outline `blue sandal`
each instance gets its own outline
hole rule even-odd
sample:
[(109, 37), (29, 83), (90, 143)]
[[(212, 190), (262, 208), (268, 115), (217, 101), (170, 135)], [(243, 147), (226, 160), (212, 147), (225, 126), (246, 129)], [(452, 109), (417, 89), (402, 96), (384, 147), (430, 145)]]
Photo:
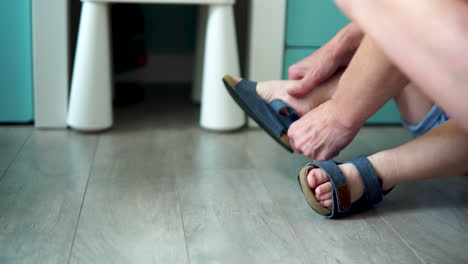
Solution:
[(269, 103), (262, 99), (256, 92), (256, 83), (246, 80), (242, 80), (237, 83), (235, 81), (230, 75), (224, 76), (223, 81), (229, 93), (240, 107), (266, 131), (270, 136), (282, 146), (289, 151), (292, 152), (287, 134), (289, 126), (295, 121), (299, 119), (297, 112), (283, 101), (279, 99), (274, 100)]
[[(382, 191), (382, 180), (376, 174), (375, 170), (372, 165), (366, 157), (359, 157), (344, 163), (352, 163), (358, 170), (364, 186), (364, 192), (361, 198), (351, 204), (350, 192), (345, 178), (338, 166), (340, 164), (333, 161), (315, 162), (307, 164), (300, 172), (298, 178), (299, 184), (310, 207), (319, 214), (331, 218), (338, 218), (353, 213), (365, 210), (382, 201), (384, 195), (388, 194), (392, 189), (386, 191)], [(326, 173), (332, 184), (332, 210), (323, 207), (315, 197), (314, 191), (310, 189), (307, 180), (307, 173), (314, 168), (320, 168)]]

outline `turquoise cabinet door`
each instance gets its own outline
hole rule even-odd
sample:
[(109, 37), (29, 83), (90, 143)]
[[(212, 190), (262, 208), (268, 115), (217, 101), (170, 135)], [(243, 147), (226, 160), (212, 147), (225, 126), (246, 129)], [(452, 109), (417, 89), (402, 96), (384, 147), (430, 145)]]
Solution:
[(319, 48), (287, 48), (285, 51), (284, 57), (283, 74), (283, 79), (286, 80), (288, 79), (288, 67), (308, 56), (318, 49)]
[(28, 122), (33, 120), (33, 84), (32, 61), (31, 6), (30, 0), (15, 0), (13, 1), (0, 1), (0, 37), (1, 35), (0, 47), (0, 122)]
[[(393, 100), (389, 102), (373, 116), (365, 124), (400, 124), (400, 116), (396, 106)], [(318, 48), (287, 48), (285, 51), (283, 73), (283, 78), (287, 80), (287, 71), (289, 66), (308, 56), (314, 52)]]
[(295, 47), (300, 46), (321, 46), (334, 36), (339, 30), (349, 23), (349, 21), (337, 8), (332, 0), (287, 0), (287, 13), (286, 36), (286, 45)]

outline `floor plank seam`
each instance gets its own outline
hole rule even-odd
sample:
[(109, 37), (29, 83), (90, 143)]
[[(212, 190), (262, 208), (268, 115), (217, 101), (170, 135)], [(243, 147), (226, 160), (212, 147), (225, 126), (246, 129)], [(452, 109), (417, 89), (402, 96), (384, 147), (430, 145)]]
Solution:
[(90, 169), (88, 174), (88, 178), (86, 182), (85, 189), (84, 189), (82, 201), (80, 207), (79, 212), (76, 223), (74, 232), (73, 234), (72, 243), (69, 250), (69, 254), (67, 264), (70, 264), (71, 259), (74, 246), (76, 238), (77, 231), (79, 224), (83, 207), (85, 200), (88, 187), (90, 179), (92, 175), (95, 159), (98, 147), (100, 140), (100, 136), (99, 136), (96, 141), (94, 151), (92, 158), (92, 163), (91, 161)]
[(313, 263), (311, 259), (309, 257), (306, 251), (295, 234), (291, 226), (287, 220), (285, 216), (283, 211), (277, 202), (276, 199), (274, 199), (270, 196), (271, 190), (261, 181), (270, 198), (274, 205), (275, 205), (276, 209), (282, 218), (288, 228), (289, 231), (293, 237), (302, 253), (306, 258), (307, 259), (309, 264), (311, 264)]
[(291, 234), (295, 240), (297, 244), (301, 251), (305, 256), (309, 263), (310, 264), (312, 264), (312, 260), (309, 257), (307, 253), (302, 245), (299, 241), (292, 228), (287, 220), (284, 215), (283, 211), (280, 209), (279, 209), (281, 217), (283, 218), (283, 220), (286, 224)]
[(31, 131), (24, 141), (23, 143), (17, 152), (12, 160), (3, 173), (0, 178), (0, 184), (7, 174), (12, 165), (13, 165), (22, 151), (27, 142), (31, 139), (32, 135), (33, 132)]
[(186, 235), (185, 224), (182, 210), (180, 197), (176, 186), (174, 189), (175, 189), (176, 196), (177, 198), (177, 202), (179, 209), (181, 220), (182, 225), (182, 229), (184, 236), (184, 240), (186, 252), (188, 264), (192, 263), (191, 262), (188, 247), (187, 239)]
[(395, 234), (413, 253), (423, 264), (427, 264), (427, 262), (417, 253), (415, 249), (413, 249), (410, 245), (391, 224), (384, 216), (380, 216), (380, 217)]

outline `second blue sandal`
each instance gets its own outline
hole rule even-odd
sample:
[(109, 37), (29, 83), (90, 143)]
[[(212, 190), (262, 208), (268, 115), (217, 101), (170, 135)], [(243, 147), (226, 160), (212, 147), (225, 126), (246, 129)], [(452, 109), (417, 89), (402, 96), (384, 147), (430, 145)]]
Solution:
[(241, 80), (240, 82), (236, 82), (231, 76), (225, 75), (223, 81), (229, 93), (240, 107), (253, 119), (274, 139), (282, 146), (291, 152), (292, 152), (287, 135), (288, 128), (293, 122), (299, 119), (297, 112), (280, 99), (276, 99), (269, 103), (262, 99), (256, 92), (256, 83), (246, 80)]
[[(360, 175), (364, 188), (363, 196), (355, 202), (351, 203), (350, 191), (345, 178), (338, 166), (340, 164), (333, 161), (314, 162), (306, 165), (300, 172), (298, 178), (300, 186), (308, 203), (314, 211), (321, 215), (331, 218), (336, 218), (367, 209), (382, 201), (384, 195), (390, 192), (390, 190), (382, 192), (382, 180), (376, 174), (375, 170), (372, 165), (366, 157), (359, 157), (344, 163), (352, 163), (357, 169)], [(326, 174), (332, 184), (332, 210), (323, 207), (315, 197), (315, 193), (310, 188), (307, 181), (307, 173), (314, 168), (321, 168)]]

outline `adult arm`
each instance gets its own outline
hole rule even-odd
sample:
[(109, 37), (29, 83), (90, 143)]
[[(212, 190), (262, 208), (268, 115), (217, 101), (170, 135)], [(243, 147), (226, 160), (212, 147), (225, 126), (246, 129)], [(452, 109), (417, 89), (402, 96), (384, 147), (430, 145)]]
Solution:
[(358, 47), (363, 37), (363, 33), (355, 23), (351, 23), (342, 29), (329, 41), (319, 49), (304, 59), (290, 66), (288, 70), (288, 78), (291, 80), (301, 80), (300, 85), (288, 91), (290, 95), (297, 97), (301, 97), (309, 93), (317, 85), (327, 80), (336, 73), (339, 68), (347, 66)]
[(368, 35), (373, 39), (382, 50), (427, 96), (439, 105), (455, 120), (465, 129), (468, 130), (468, 105), (465, 101), (468, 97), (468, 1), (462, 0), (408, 0), (336, 0), (337, 5)]
[(317, 160), (327, 160), (335, 156), (352, 141), (366, 120), (375, 113), (387, 102), (399, 93), (408, 82), (406, 78), (381, 51), (370, 38), (365, 37), (351, 62), (341, 77), (336, 91), (331, 99), (306, 114), (300, 119), (291, 125), (288, 131), (291, 147), (297, 152)]

